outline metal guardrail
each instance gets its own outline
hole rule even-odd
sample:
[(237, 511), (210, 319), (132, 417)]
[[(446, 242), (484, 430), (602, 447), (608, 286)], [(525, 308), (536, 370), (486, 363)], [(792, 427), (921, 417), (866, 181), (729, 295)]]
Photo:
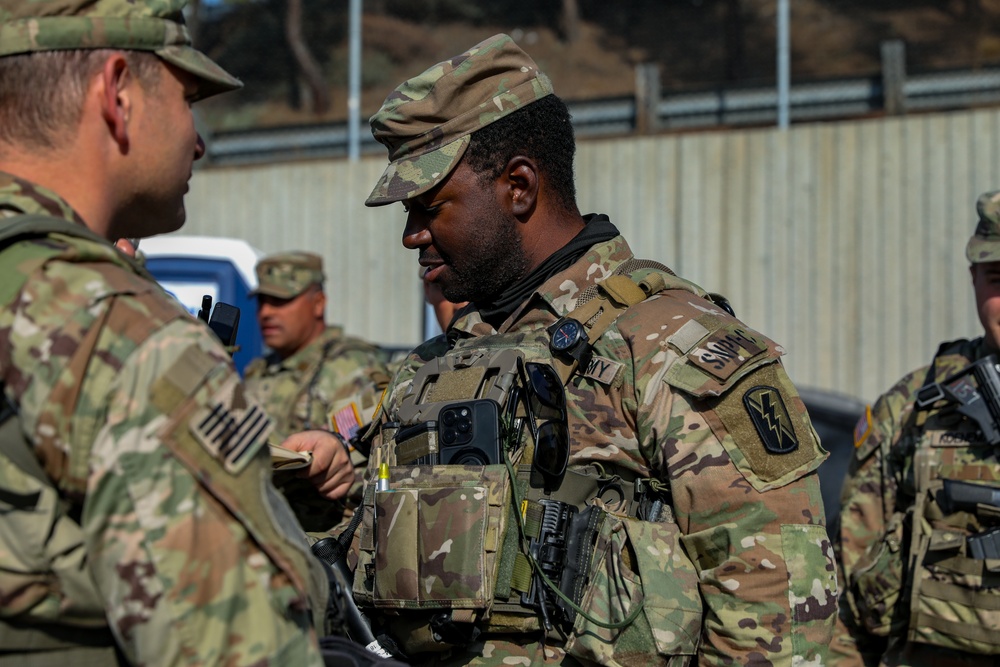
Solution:
[[(207, 137), (206, 167), (347, 156), (347, 122), (318, 125), (222, 132)], [(736, 88), (705, 92), (668, 95), (655, 104), (656, 127), (661, 130), (776, 124), (778, 93), (774, 88)], [(921, 111), (952, 109), (1000, 103), (1000, 69), (984, 69), (975, 71), (909, 75), (901, 85), (906, 110)], [(789, 93), (791, 122), (861, 116), (884, 111), (885, 92), (880, 76), (794, 86)], [(613, 98), (568, 103), (577, 136), (610, 136), (634, 134), (637, 126), (637, 107), (635, 98)], [(376, 153), (384, 150), (370, 135), (366, 124), (362, 123), (360, 153)]]

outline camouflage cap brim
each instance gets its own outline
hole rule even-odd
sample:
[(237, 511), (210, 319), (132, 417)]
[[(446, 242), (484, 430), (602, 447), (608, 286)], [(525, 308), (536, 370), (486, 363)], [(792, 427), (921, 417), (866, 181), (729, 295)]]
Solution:
[(974, 236), (969, 241), (966, 248), (966, 258), (971, 264), (993, 262), (1000, 261), (1000, 238), (985, 238)]
[(243, 87), (243, 83), (209, 58), (199, 51), (189, 46), (170, 46), (154, 52), (165, 61), (197, 77), (200, 81), (197, 98), (204, 99), (222, 93), (239, 89)]
[(465, 135), (439, 148), (420, 155), (410, 155), (390, 163), (365, 202), (365, 206), (374, 207), (406, 200), (424, 193), (443, 181), (458, 164), (465, 152), (471, 139), (469, 135)]
[(204, 84), (198, 93), (201, 98), (241, 88), (242, 83), (193, 47), (189, 33), (183, 24), (167, 18), (123, 16), (42, 16), (7, 20), (0, 24), (0, 57), (46, 51), (107, 48), (153, 52), (167, 62), (197, 77)]
[(273, 285), (260, 286), (248, 293), (251, 298), (260, 295), (273, 297), (281, 299), (291, 299), (304, 292), (308, 285), (298, 291)]

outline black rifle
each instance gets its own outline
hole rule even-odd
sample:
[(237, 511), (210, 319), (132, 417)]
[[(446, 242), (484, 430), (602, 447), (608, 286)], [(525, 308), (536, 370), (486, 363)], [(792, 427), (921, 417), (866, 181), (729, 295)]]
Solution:
[(995, 355), (990, 355), (942, 381), (926, 385), (918, 390), (915, 403), (918, 409), (927, 409), (939, 401), (945, 401), (956, 406), (958, 412), (974, 421), (980, 428), (986, 441), (992, 445), (1000, 445), (1000, 371)]
[(944, 479), (940, 505), (947, 514), (960, 511), (975, 512), (978, 504), (1000, 508), (1000, 488), (987, 485), (956, 480)]
[[(939, 504), (946, 514), (962, 511), (978, 514), (982, 506), (1000, 509), (1000, 487), (947, 479), (943, 483)], [(995, 527), (983, 532), (969, 536), (967, 542), (969, 553), (976, 559), (993, 559), (1000, 558), (1000, 527)]]

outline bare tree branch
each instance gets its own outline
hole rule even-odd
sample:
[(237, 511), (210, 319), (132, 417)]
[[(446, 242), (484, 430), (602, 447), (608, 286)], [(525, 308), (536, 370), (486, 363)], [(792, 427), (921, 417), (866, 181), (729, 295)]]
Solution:
[(287, 0), (287, 9), (285, 29), (285, 36), (299, 69), (300, 73), (309, 89), (312, 100), (312, 111), (317, 114), (323, 114), (329, 111), (331, 103), (329, 90), (320, 67), (311, 54), (302, 35), (302, 0)]

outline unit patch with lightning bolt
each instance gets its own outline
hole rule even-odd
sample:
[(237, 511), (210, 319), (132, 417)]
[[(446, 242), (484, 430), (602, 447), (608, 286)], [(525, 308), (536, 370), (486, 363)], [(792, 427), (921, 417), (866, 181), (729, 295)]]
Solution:
[(802, 402), (796, 398), (794, 387), (780, 364), (772, 362), (759, 366), (731, 385), (706, 414), (710, 426), (726, 448), (733, 462), (757, 490), (784, 485), (815, 469), (825, 458)]
[(766, 450), (774, 454), (788, 454), (798, 449), (798, 441), (788, 413), (778, 389), (767, 386), (757, 386), (747, 391), (743, 396), (743, 402)]

